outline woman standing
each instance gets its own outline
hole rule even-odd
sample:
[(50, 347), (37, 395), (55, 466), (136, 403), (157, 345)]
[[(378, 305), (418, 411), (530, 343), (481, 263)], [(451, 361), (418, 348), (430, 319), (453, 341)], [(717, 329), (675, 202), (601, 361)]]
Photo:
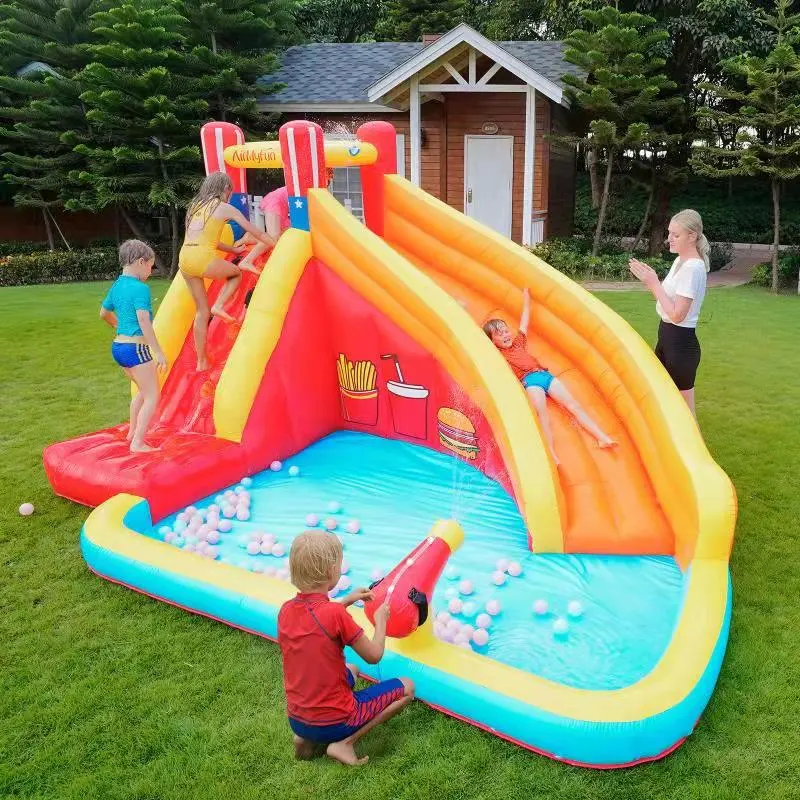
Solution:
[(686, 401), (693, 414), (695, 413), (695, 379), (701, 356), (701, 347), (695, 332), (706, 289), (706, 277), (709, 270), (710, 245), (703, 231), (702, 219), (695, 210), (683, 210), (674, 216), (669, 225), (668, 241), (670, 252), (677, 256), (668, 274), (662, 284), (653, 268), (634, 258), (629, 261), (630, 270), (651, 292), (657, 300), (656, 310), (661, 318), (655, 352)]

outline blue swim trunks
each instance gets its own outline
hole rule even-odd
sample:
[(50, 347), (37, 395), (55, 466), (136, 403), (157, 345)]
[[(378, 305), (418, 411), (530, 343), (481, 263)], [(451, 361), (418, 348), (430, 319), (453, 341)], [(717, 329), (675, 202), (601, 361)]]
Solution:
[(548, 392), (555, 377), (549, 371), (543, 370), (526, 373), (521, 380), (522, 383), (525, 388), (538, 387)]
[[(292, 731), (298, 736), (309, 741), (328, 744), (346, 739), (372, 720), (393, 703), (403, 697), (405, 689), (402, 682), (397, 677), (368, 686), (368, 688), (353, 692), (356, 708), (348, 719), (340, 723), (329, 725), (310, 725), (289, 717), (289, 723)], [(355, 684), (352, 673), (347, 669), (347, 680), (352, 690)]]
[(148, 345), (131, 342), (112, 342), (111, 351), (112, 356), (119, 366), (125, 368), (131, 368), (152, 361), (152, 355)]

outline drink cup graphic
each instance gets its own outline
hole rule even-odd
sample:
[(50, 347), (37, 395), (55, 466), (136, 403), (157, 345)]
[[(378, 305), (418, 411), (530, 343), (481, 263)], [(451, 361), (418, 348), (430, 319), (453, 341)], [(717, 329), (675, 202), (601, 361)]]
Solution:
[(337, 362), (337, 367), (343, 419), (350, 422), (374, 427), (377, 423), (378, 411), (378, 394), (376, 386), (376, 373), (375, 366), (369, 361), (350, 362), (344, 354), (340, 353)]
[(398, 380), (389, 380), (386, 385), (389, 393), (390, 405), (395, 432), (406, 437), (423, 440), (427, 439), (427, 409), (429, 390), (424, 386), (405, 382), (397, 356), (393, 354), (382, 355), (382, 359), (393, 360), (397, 374)]

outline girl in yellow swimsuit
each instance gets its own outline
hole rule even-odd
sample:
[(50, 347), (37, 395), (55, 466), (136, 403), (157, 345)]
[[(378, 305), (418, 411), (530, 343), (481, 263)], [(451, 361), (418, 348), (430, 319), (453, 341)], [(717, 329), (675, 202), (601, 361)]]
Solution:
[[(188, 208), (186, 218), (186, 235), (179, 257), (179, 268), (190, 290), (196, 305), (194, 328), (198, 372), (210, 368), (206, 348), (209, 312), (227, 322), (233, 322), (234, 318), (223, 309), (239, 284), (242, 270), (259, 274), (254, 265), (255, 259), (276, 243), (273, 238), (258, 229), (238, 210), (228, 203), (233, 189), (230, 178), (224, 173), (218, 172), (207, 176)], [(228, 249), (237, 253), (243, 252), (245, 247), (225, 248), (220, 246), (220, 239), (224, 225), (233, 220), (260, 243), (237, 265), (218, 257), (218, 249)], [(213, 307), (209, 308), (204, 279), (224, 279), (226, 283)]]

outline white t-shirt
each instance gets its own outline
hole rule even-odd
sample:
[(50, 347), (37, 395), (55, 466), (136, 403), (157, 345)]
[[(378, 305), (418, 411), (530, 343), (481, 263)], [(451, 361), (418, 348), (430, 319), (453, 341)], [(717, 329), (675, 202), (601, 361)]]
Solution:
[(701, 307), (705, 296), (707, 275), (704, 260), (697, 258), (688, 259), (681, 264), (679, 258), (676, 258), (668, 274), (662, 283), (663, 288), (668, 297), (674, 301), (677, 295), (691, 299), (692, 303), (686, 317), (680, 323), (674, 323), (663, 310), (659, 302), (656, 306), (657, 312), (663, 321), (687, 328), (696, 328)]

